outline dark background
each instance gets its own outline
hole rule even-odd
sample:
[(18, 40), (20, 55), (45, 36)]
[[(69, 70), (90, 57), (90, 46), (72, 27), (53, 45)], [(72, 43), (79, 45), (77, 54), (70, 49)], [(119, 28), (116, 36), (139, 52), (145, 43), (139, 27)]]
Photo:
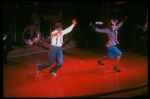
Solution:
[[(62, 23), (64, 27), (62, 28), (64, 29), (71, 25), (73, 19), (76, 19), (78, 23), (74, 28), (70, 35), (71, 35), (72, 39), (77, 41), (78, 46), (80, 47), (96, 49), (98, 48), (105, 47), (105, 45), (107, 41), (107, 36), (103, 34), (99, 34), (93, 31), (91, 31), (91, 27), (89, 25), (90, 21), (94, 24), (95, 21), (101, 21), (105, 24), (101, 25), (96, 25), (96, 27), (101, 28), (107, 28), (108, 23), (111, 18), (115, 18), (119, 20), (120, 21), (126, 17), (124, 16), (128, 16), (128, 18), (123, 25), (118, 31), (118, 40), (120, 43), (119, 47), (122, 48), (126, 48), (131, 49), (132, 40), (133, 36), (133, 28), (135, 24), (139, 24), (140, 26), (144, 26), (146, 22), (146, 18), (148, 6), (148, 1), (135, 2), (131, 1), (131, 2), (127, 1), (123, 3), (115, 1), (116, 2), (106, 1), (107, 2), (101, 1), (65, 1), (59, 2), (51, 1), (44, 2), (40, 1), (36, 2), (24, 2), (26, 1), (18, 2), (7, 1), (3, 2), (3, 34), (9, 34), (13, 35), (14, 33), (14, 25), (16, 21), (16, 27), (17, 41), (26, 26), (33, 22), (32, 18), (31, 20), (31, 15), (34, 13), (38, 13), (41, 22), (40, 25), (40, 29), (43, 34), (49, 36), (50, 26), (50, 22), (43, 19), (42, 15), (54, 15), (58, 16), (60, 12), (62, 12), (61, 17), (63, 18), (57, 21)], [(141, 35), (143, 35), (142, 29), (140, 29), (136, 34), (138, 39)], [(55, 22), (52, 21), (52, 26), (53, 27), (53, 26)], [(54, 28), (52, 28), (52, 29), (53, 32)]]

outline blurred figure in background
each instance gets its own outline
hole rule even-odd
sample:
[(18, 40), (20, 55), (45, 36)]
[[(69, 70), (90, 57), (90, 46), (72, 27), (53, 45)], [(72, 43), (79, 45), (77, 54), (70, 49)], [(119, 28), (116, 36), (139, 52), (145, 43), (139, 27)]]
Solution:
[(32, 24), (28, 26), (24, 29), (23, 34), (22, 33), (24, 43), (28, 45), (34, 45), (32, 44), (36, 43), (40, 41), (40, 31), (38, 27), (36, 25)]

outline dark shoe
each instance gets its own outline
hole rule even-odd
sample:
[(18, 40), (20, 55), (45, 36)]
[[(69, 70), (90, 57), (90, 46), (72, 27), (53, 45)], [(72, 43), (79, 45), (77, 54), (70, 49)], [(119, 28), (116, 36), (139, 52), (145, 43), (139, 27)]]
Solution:
[(99, 59), (98, 61), (98, 66), (100, 63), (101, 66), (105, 66)]
[(114, 71), (119, 72), (121, 72), (121, 70), (117, 68), (119, 67), (116, 65), (114, 67)]
[(58, 75), (54, 72), (49, 71), (49, 74), (50, 72), (53, 76), (57, 76)]
[(35, 68), (36, 73), (40, 73), (39, 72), (38, 64), (39, 65), (38, 63), (36, 66), (36, 70)]

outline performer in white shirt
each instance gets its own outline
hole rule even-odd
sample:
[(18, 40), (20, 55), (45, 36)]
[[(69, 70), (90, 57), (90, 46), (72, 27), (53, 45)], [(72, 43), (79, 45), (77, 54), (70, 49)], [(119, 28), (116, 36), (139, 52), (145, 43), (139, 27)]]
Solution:
[(49, 49), (48, 56), (49, 54), (49, 59), (40, 64), (37, 64), (36, 68), (36, 72), (39, 73), (39, 70), (43, 71), (42, 70), (49, 67), (53, 65), (53, 64), (56, 59), (56, 65), (52, 68), (49, 70), (49, 74), (50, 72), (53, 76), (57, 76), (57, 74), (55, 72), (61, 68), (63, 64), (63, 60), (62, 47), (61, 49), (63, 42), (63, 36), (68, 33), (72, 31), (73, 27), (77, 24), (76, 20), (73, 20), (72, 22), (73, 24), (71, 26), (64, 30), (62, 30), (62, 26), (61, 23), (55, 23), (55, 27), (54, 25), (55, 30), (51, 33), (51, 43), (52, 45)]

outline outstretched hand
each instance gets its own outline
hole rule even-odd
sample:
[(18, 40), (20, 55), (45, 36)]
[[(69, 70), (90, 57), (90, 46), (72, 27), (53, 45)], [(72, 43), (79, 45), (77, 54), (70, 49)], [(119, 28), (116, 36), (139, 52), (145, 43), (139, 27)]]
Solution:
[(75, 26), (77, 24), (76, 20), (73, 20), (72, 22)]

